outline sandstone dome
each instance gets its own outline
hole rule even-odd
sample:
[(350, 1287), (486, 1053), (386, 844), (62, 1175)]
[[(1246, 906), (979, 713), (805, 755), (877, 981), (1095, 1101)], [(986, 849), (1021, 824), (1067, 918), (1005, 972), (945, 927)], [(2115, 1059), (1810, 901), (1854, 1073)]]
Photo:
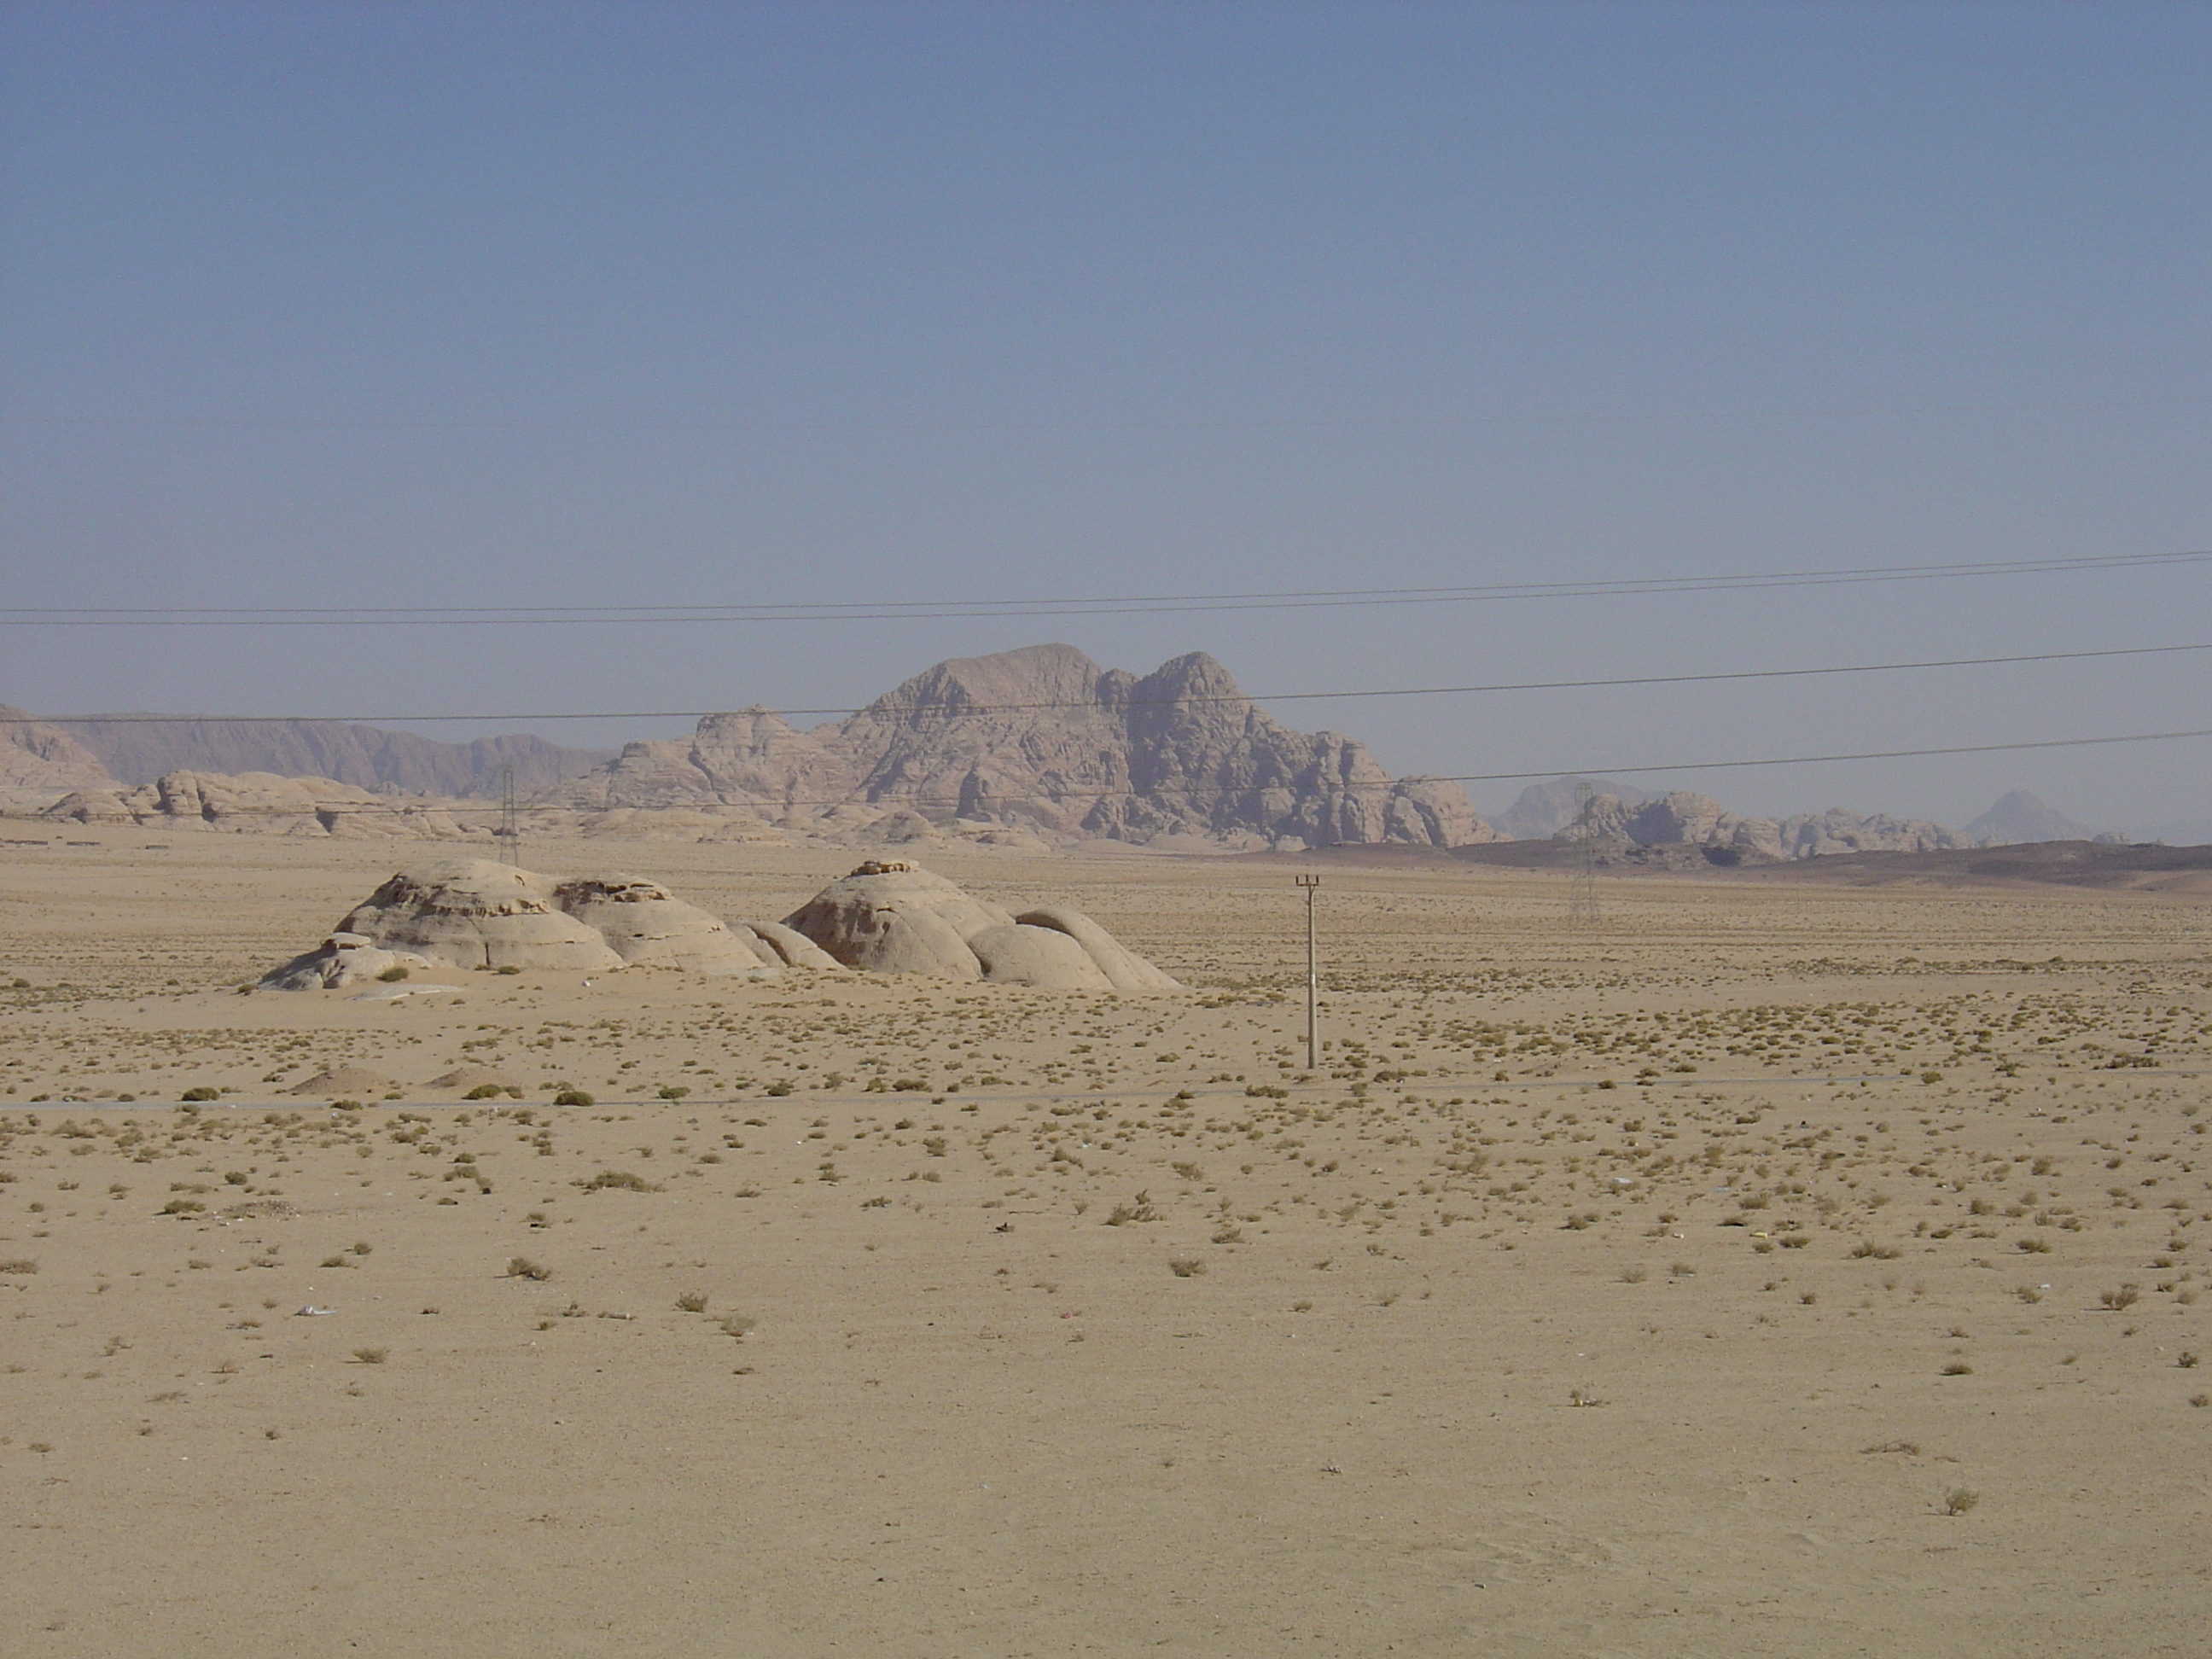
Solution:
[(505, 864), (484, 860), (455, 860), (422, 864), (396, 874), (343, 921), (340, 931), (361, 934), (384, 949), (412, 951), (438, 963), (459, 967), (596, 971), (618, 969), (625, 962), (598, 930), (561, 910), (544, 878)]
[(1159, 991), (1180, 988), (1170, 976), (1118, 944), (1104, 928), (1081, 913), (1055, 906), (1017, 915), (967, 893), (955, 883), (905, 860), (870, 860), (823, 889), (785, 921), (840, 964), (881, 973), (915, 972), (946, 979), (1024, 985), (1051, 990)]
[(659, 884), (628, 875), (611, 874), (563, 881), (552, 890), (555, 902), (563, 913), (595, 931), (625, 963), (666, 966), (704, 973), (766, 978), (781, 975), (785, 963), (775, 951), (761, 945), (748, 929), (734, 928), (701, 908), (678, 899)]

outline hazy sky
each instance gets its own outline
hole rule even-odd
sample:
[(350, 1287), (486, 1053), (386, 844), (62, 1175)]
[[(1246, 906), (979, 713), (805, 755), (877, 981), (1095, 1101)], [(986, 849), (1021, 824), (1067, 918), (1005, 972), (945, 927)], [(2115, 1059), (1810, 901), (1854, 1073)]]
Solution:
[[(2191, 3), (1814, 4), (1019, 3), (16, 3), (0, 15), (0, 604), (313, 605), (933, 599), (1418, 586), (2160, 552), (2212, 546), (2212, 7)], [(518, 629), (0, 629), (0, 699), (54, 713), (131, 708), (301, 714), (835, 704), (864, 699), (936, 659), (1057, 638), (1136, 670), (1203, 647), (1259, 692), (1848, 662), (2212, 641), (2212, 567), (1697, 596), (1085, 618)], [(2210, 654), (1681, 689), (1284, 705), (1285, 719), (1362, 735), (1392, 769), (1484, 774), (2212, 726)], [(1750, 811), (1875, 806), (1960, 822), (2016, 784), (2094, 821), (2160, 826), (2212, 818), (2205, 742), (1668, 776)], [(574, 742), (647, 732), (539, 726)]]

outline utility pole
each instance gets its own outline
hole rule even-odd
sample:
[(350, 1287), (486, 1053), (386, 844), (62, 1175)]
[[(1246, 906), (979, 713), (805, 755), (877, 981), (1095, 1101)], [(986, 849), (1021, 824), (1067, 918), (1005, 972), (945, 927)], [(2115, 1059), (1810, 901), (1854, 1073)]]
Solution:
[(1316, 916), (1316, 898), (1322, 880), (1318, 874), (1299, 874), (1295, 878), (1297, 885), (1304, 891), (1306, 915), (1307, 997), (1306, 1044), (1307, 1053), (1306, 1069), (1310, 1072), (1318, 1070), (1318, 983)]
[(507, 860), (512, 866), (520, 866), (521, 836), (513, 767), (509, 765), (501, 768), (502, 803), (500, 824), (494, 836), (502, 845)]

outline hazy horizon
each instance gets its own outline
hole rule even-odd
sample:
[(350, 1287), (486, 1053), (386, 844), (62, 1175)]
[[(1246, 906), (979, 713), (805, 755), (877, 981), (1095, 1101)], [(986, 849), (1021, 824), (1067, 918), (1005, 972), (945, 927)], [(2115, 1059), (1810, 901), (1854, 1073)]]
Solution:
[[(782, 604), (1407, 587), (2165, 553), (2209, 546), (2205, 58), (2212, 14), (2185, 5), (805, 5), (9, 4), (0, 20), (0, 576), (15, 607)], [(139, 709), (287, 714), (855, 705), (940, 659), (1058, 639), (1134, 671), (1203, 648), (1255, 695), (2191, 644), (2212, 611), (2201, 566), (1866, 586), (1328, 610), (667, 627), (0, 629), (0, 699), (45, 714)], [(1285, 724), (1358, 737), (1393, 773), (1559, 773), (1709, 759), (2035, 740), (2205, 726), (2203, 654), (1809, 680), (1273, 706)], [(1766, 815), (1845, 805), (1960, 824), (2015, 787), (2099, 826), (2212, 825), (2200, 741), (1633, 777)], [(590, 747), (689, 725), (384, 722), (448, 740), (511, 729)], [(1468, 786), (1493, 813), (1521, 787)]]

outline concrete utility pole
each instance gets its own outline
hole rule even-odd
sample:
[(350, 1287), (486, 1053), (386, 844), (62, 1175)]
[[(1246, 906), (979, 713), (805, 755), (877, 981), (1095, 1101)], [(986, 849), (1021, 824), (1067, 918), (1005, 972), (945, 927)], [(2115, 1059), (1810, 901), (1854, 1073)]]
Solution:
[(1295, 878), (1297, 885), (1304, 891), (1306, 904), (1307, 1009), (1306, 1036), (1307, 1059), (1306, 1067), (1309, 1072), (1318, 1070), (1318, 984), (1316, 920), (1316, 898), (1322, 878), (1316, 874), (1300, 874)]

